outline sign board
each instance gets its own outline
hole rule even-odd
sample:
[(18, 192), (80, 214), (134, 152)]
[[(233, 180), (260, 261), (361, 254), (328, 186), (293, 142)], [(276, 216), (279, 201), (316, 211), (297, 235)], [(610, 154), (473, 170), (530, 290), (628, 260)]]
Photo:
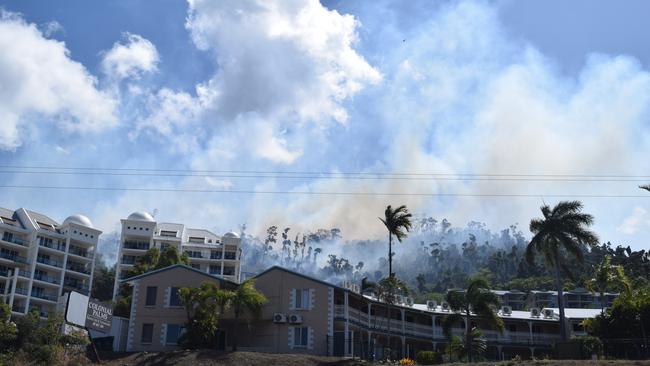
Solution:
[(112, 323), (112, 318), (113, 310), (110, 304), (103, 303), (98, 301), (94, 299), (89, 299), (88, 303), (87, 310), (85, 325), (88, 329), (92, 329), (105, 333), (111, 332), (110, 331)]
[(67, 302), (65, 316), (65, 320), (69, 323), (77, 326), (95, 330), (105, 333), (109, 333), (111, 328), (113, 311), (112, 306), (108, 304), (100, 302), (85, 295), (75, 292), (69, 292)]

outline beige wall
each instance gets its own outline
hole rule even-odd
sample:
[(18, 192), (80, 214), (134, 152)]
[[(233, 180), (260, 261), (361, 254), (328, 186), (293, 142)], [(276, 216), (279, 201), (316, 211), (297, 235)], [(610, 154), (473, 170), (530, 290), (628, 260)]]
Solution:
[[(304, 353), (326, 355), (327, 351), (327, 337), (331, 311), (329, 295), (329, 286), (279, 269), (273, 269), (256, 279), (255, 287), (267, 297), (268, 302), (263, 311), (262, 318), (252, 323), (250, 327), (243, 325), (240, 329), (241, 334), (239, 343), (241, 348), (259, 351), (282, 353)], [(293, 289), (309, 289), (314, 291), (311, 301), (311, 310), (291, 310), (292, 306), (291, 301)], [(309, 345), (305, 348), (293, 347), (290, 343), (290, 332), (294, 326), (310, 327)], [(287, 323), (281, 324), (272, 323), (274, 313), (293, 314), (303, 315), (303, 322), (299, 326)]]
[[(184, 307), (168, 307), (169, 297), (169, 287), (198, 287), (204, 282), (209, 281), (219, 284), (219, 281), (185, 268), (178, 267), (136, 280), (134, 284), (127, 350), (140, 351), (157, 351), (176, 348), (172, 345), (165, 345), (165, 324), (172, 324), (183, 325), (188, 321)], [(141, 344), (142, 328), (145, 323), (153, 323), (153, 335), (151, 344)], [(155, 306), (145, 306), (147, 286), (157, 286), (157, 296)]]

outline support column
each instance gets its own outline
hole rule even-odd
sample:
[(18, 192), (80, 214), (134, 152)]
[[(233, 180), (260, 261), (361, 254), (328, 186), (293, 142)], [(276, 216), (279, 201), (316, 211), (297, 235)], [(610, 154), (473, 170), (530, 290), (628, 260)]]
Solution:
[(349, 344), (349, 295), (348, 291), (344, 291), (344, 311), (345, 325), (344, 332), (345, 330), (344, 337), (344, 354), (345, 356), (349, 356), (350, 349)]
[[(374, 353), (371, 347), (372, 347), (371, 343), (372, 333), (371, 331), (367, 331), (367, 337), (368, 335), (367, 344), (367, 359), (371, 359), (371, 356), (375, 354)], [(372, 357), (373, 362), (374, 361), (374, 357)]]
[(402, 352), (402, 357), (405, 357), (405, 310), (403, 309), (401, 309), (401, 313), (402, 333), (402, 347), (401, 354)]
[(502, 352), (502, 346), (497, 346), (498, 354), (498, 358), (499, 360), (503, 360), (504, 358)]
[[(434, 315), (431, 316), (432, 320), (432, 339), (435, 339), (436, 337), (436, 322), (435, 324), (436, 316)], [(434, 344), (435, 346), (435, 341)]]
[(532, 321), (528, 321), (529, 331), (529, 344), (534, 344), (533, 339), (532, 325)]
[(402, 335), (401, 338), (402, 347), (401, 348), (401, 352), (402, 358), (405, 357), (405, 342), (406, 344), (405, 336)]
[(531, 354), (531, 358), (535, 357), (534, 353), (535, 349), (535, 347), (530, 347)]

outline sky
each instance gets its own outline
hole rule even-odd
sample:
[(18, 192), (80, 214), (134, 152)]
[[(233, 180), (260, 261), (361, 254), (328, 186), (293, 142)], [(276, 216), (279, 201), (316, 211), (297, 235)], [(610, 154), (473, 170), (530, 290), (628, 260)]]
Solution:
[(152, 211), (160, 221), (180, 222), (222, 233), (246, 225), (247, 232), (261, 235), (270, 224), (302, 231), (339, 227), (345, 239), (379, 238), (385, 234), (379, 217), (387, 205), (407, 205), (415, 215), (447, 218), (458, 227), (477, 220), (496, 230), (516, 224), (528, 235), (527, 223), (540, 215), (539, 206), (577, 198), (595, 218), (594, 229), (602, 240), (646, 250), (650, 232), (650, 193), (636, 188), (650, 179), (650, 72), (649, 24), (642, 17), (650, 12), (648, 1), (486, 1), (252, 1), (162, 0), (66, 1), (0, 0), (0, 206), (11, 208), (27, 207), (60, 221), (77, 212), (88, 216), (106, 234), (119, 229), (119, 220), (136, 211)]

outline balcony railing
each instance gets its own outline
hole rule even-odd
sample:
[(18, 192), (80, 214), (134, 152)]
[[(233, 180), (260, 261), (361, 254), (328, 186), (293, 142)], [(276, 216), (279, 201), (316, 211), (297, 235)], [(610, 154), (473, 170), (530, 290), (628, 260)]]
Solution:
[(39, 246), (57, 250), (63, 252), (65, 251), (65, 245), (60, 244), (41, 240), (39, 242)]
[(12, 307), (12, 311), (20, 313), (23, 313), (25, 308), (24, 305), (18, 304), (14, 304)]
[(90, 274), (90, 270), (82, 266), (70, 264), (69, 263), (66, 267), (67, 270), (69, 270), (80, 273), (86, 274)]
[(63, 263), (60, 261), (43, 257), (37, 257), (37, 262), (43, 264), (49, 265), (55, 267), (61, 268), (63, 267)]
[(123, 248), (127, 249), (144, 250), (148, 250), (150, 247), (150, 243), (148, 242), (128, 241), (124, 241)]
[(31, 272), (23, 270), (19, 270), (18, 274), (20, 277), (29, 278), (31, 277)]
[(214, 252), (216, 253), (211, 253), (210, 258), (211, 259), (222, 259), (222, 253), (220, 252)]
[(186, 254), (191, 258), (200, 258), (200, 259), (204, 258), (208, 259), (207, 258), (206, 256), (205, 258), (201, 252), (195, 252), (185, 251), (185, 255)]
[(47, 275), (39, 274), (35, 274), (34, 277), (35, 280), (37, 280), (54, 284), (59, 284), (61, 279)]
[(83, 291), (88, 291), (88, 286), (82, 283), (77, 282), (68, 280), (66, 279), (64, 282), (64, 286), (78, 290)]
[(11, 260), (15, 262), (26, 264), (28, 264), (29, 263), (26, 257), (21, 256), (6, 252), (0, 252), (0, 258)]
[(14, 292), (17, 294), (19, 294), (27, 296), (29, 291), (28, 290), (27, 288), (20, 287), (16, 287)]
[(229, 252), (225, 252), (224, 259), (229, 260), (235, 260), (236, 258), (236, 253)]
[(31, 295), (33, 297), (46, 300), (55, 302), (58, 301), (58, 297), (56, 295), (38, 291), (33, 291)]
[(130, 265), (134, 265), (136, 262), (136, 258), (132, 257), (123, 257), (121, 263), (123, 264)]
[(72, 254), (82, 257), (89, 258), (91, 257), (89, 252), (80, 248), (72, 246), (69, 249), (69, 253)]
[(8, 242), (19, 245), (27, 247), (29, 244), (26, 240), (11, 236), (3, 236), (2, 239), (3, 241)]

